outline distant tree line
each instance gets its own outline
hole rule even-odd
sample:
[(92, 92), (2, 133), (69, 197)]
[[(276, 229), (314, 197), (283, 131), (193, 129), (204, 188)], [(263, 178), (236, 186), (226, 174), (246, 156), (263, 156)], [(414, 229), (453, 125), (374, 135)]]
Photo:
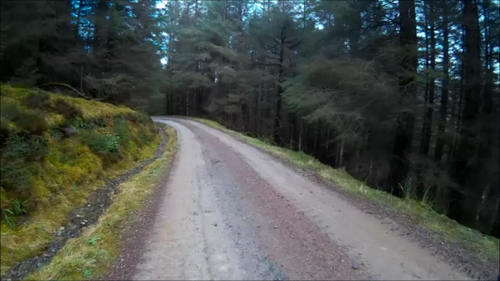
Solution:
[[(131, 1), (87, 0), (72, 0), (50, 1), (1, 1), (1, 56), (0, 73), (1, 81), (18, 86), (40, 86), (45, 89), (55, 89), (75, 95), (82, 95), (89, 98), (133, 105), (137, 107), (146, 108), (152, 96), (159, 93), (161, 83), (161, 30), (157, 22), (161, 19), (157, 16), (156, 1), (151, 0)], [(60, 85), (64, 84), (72, 88)]]

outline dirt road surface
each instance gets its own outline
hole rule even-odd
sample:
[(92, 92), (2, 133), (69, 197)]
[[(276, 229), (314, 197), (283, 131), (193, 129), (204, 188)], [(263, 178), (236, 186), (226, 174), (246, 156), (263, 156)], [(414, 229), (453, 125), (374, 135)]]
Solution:
[(142, 256), (130, 276), (137, 280), (185, 280), (189, 279), (218, 280), (289, 280), (293, 279), (390, 280), (462, 280), (469, 279), (414, 242), (393, 232), (394, 222), (383, 221), (362, 211), (340, 198), (335, 192), (307, 179), (265, 153), (226, 134), (193, 121), (158, 117), (154, 120), (173, 126), (178, 132), (179, 150), (162, 194), (158, 212), (145, 240)]

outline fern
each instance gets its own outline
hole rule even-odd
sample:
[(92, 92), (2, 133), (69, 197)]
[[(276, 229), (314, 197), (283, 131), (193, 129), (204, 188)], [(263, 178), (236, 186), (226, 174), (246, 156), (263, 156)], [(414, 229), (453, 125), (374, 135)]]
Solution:
[(13, 217), (14, 213), (12, 210), (8, 209), (3, 209), (4, 219), (8, 227), (12, 229), (15, 228), (16, 224), (15, 218)]

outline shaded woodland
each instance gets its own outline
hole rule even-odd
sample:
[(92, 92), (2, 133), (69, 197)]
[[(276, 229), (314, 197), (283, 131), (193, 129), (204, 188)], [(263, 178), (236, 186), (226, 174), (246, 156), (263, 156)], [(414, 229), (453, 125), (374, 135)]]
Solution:
[(245, 134), (267, 140), (277, 145), (304, 152), (335, 168), (344, 168), (356, 178), (396, 196), (418, 198), (437, 211), (483, 233), (500, 237), (499, 178), (500, 6), (498, 1), (489, 0), (327, 1), (311, 0), (289, 1), (129, 1), (69, 0), (65, 1), (2, 1), (1, 6), (1, 80), (13, 85), (51, 87), (63, 83), (59, 90), (75, 95), (129, 105), (156, 115), (181, 115), (207, 117)]

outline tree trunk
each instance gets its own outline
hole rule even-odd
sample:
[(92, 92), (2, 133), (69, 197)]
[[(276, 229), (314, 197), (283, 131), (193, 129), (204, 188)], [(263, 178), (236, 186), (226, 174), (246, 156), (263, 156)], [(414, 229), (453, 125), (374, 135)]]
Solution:
[(479, 164), (477, 170), (480, 180), (477, 184), (485, 187), (482, 198), (476, 223), (480, 231), (489, 234), (492, 224), (490, 223), (496, 219), (492, 212), (498, 207), (498, 200), (499, 192), (498, 188), (499, 182), (498, 173), (498, 152), (494, 153), (495, 139), (494, 141), (495, 130), (498, 130), (498, 113), (494, 117), (494, 102), (493, 98), (494, 90), (494, 67), (492, 61), (491, 54), (492, 50), (491, 46), (494, 39), (489, 36), (491, 36), (489, 7), (490, 3), (485, 0), (482, 4), (484, 20), (484, 60), (485, 76), (484, 83), (483, 98), (480, 115), (480, 136), (478, 148), (478, 159)]
[(444, 138), (446, 123), (447, 109), (448, 99), (449, 67), (449, 44), (448, 39), (449, 35), (448, 24), (448, 8), (445, 1), (442, 1), (443, 7), (442, 5), (443, 19), (442, 23), (443, 35), (443, 72), (442, 87), (440, 105), (440, 119), (438, 127), (438, 134), (435, 151), (434, 158), (436, 161), (440, 162), (442, 158), (445, 143)]
[(429, 44), (429, 16), (428, 1), (424, 1), (424, 6), (425, 26), (424, 28), (425, 38), (424, 43), (425, 41), (425, 72), (426, 70), (425, 79), (426, 79), (424, 95), (424, 110), (420, 140), (420, 153), (423, 154), (423, 149), (425, 140), (426, 132), (427, 117), (426, 110), (428, 106), (429, 90), (429, 71), (430, 67), (429, 60), (430, 55), (429, 52), (430, 51)]
[(460, 133), (460, 142), (456, 152), (455, 163), (455, 171), (454, 176), (458, 184), (462, 185), (464, 189), (464, 195), (458, 195), (459, 199), (451, 215), (468, 225), (475, 225), (477, 214), (477, 206), (481, 203), (482, 186), (476, 186), (479, 180), (478, 175), (483, 162), (480, 158), (476, 163), (472, 163), (478, 152), (478, 140), (476, 136), (479, 131), (478, 126), (479, 109), (481, 102), (481, 67), (478, 14), (477, 1), (463, 0), (464, 10), (465, 43), (464, 97), (463, 112)]
[(362, 25), (362, 21), (360, 12), (360, 8), (359, 8), (361, 4), (358, 2), (351, 2), (350, 4), (353, 11), (353, 22), (351, 26), (351, 30), (349, 32), (349, 46), (351, 57), (357, 57), (359, 49), (360, 31), (361, 33)]
[[(416, 54), (417, 42), (415, 16), (415, 4), (413, 0), (411, 1), (399, 1), (400, 21), (400, 45), (408, 51), (402, 60), (401, 65), (405, 72), (400, 76), (399, 80), (400, 89), (404, 100), (409, 99), (413, 104), (416, 96), (416, 86), (415, 82), (416, 78), (417, 58)], [(397, 127), (393, 145), (393, 157), (391, 161), (391, 182), (395, 186), (405, 180), (410, 167), (409, 156), (411, 152), (414, 126), (415, 120), (415, 114), (413, 109), (407, 109), (397, 117)], [(399, 193), (399, 188), (394, 189)]]
[(436, 59), (435, 56), (435, 44), (436, 46), (435, 37), (435, 10), (433, 1), (429, 1), (429, 10), (430, 15), (429, 19), (430, 29), (430, 63), (431, 75), (429, 75), (429, 80), (428, 97), (427, 101), (428, 101), (425, 118), (424, 127), (424, 134), (422, 137), (421, 154), (428, 155), (430, 147), (430, 141), (432, 129), (433, 110), (434, 102), (435, 80), (434, 76), (435, 64)]
[(274, 135), (273, 136), (275, 144), (281, 146), (283, 143), (280, 133), (281, 133), (281, 122), (282, 100), (282, 95), (284, 91), (282, 85), (284, 77), (284, 64), (283, 66), (284, 58), (285, 39), (285, 34), (286, 24), (281, 31), (280, 42), (279, 65), (278, 76), (277, 97), (276, 106), (275, 119), (273, 131)]

